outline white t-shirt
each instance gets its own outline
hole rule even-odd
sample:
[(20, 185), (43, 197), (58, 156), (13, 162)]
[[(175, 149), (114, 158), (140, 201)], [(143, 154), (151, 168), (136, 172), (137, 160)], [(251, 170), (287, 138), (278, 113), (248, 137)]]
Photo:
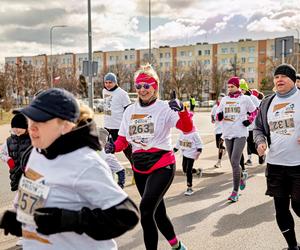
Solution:
[(268, 110), (267, 117), (271, 135), (271, 143), (269, 151), (266, 159), (268, 163), (272, 164), (289, 166), (293, 166), (300, 165), (300, 144), (296, 141), (300, 136), (300, 92), (298, 89), (297, 92), (291, 96), (287, 98), (280, 98), (275, 96)]
[(111, 169), (112, 173), (116, 173), (124, 169), (124, 168), (120, 163), (114, 154), (108, 154), (103, 150), (102, 149), (99, 153), (100, 157), (105, 160), (105, 161)]
[(124, 108), (128, 106), (131, 103), (128, 95), (126, 91), (125, 91), (119, 87), (113, 91), (109, 91), (104, 88), (102, 92), (102, 93), (104, 100), (104, 126), (105, 128), (114, 129), (119, 129), (124, 111)]
[(196, 131), (189, 133), (186, 134), (181, 131), (175, 147), (176, 148), (181, 150), (183, 156), (188, 157), (186, 158), (196, 159), (196, 158), (199, 153), (196, 149), (203, 148), (203, 144), (200, 136), (198, 132)]
[(217, 113), (223, 112), (224, 118), (222, 122), (223, 130), (223, 135), (222, 133), (223, 138), (228, 139), (246, 137), (248, 136), (248, 128), (243, 125), (242, 122), (247, 119), (247, 112), (253, 113), (256, 108), (249, 96), (244, 95), (240, 95), (240, 96), (236, 98), (232, 98), (228, 96), (223, 97), (218, 108), (217, 109)]
[[(48, 195), (44, 192), (44, 207), (55, 207), (78, 211), (85, 207), (92, 209), (99, 208), (104, 210), (118, 204), (127, 198), (127, 194), (115, 183), (112, 177), (111, 171), (107, 165), (97, 152), (87, 147), (84, 147), (70, 153), (59, 156), (53, 160), (49, 160), (33, 149), (26, 168), (27, 183), (21, 180), (19, 187), (19, 205), (17, 209), (18, 221), (20, 216), (27, 219), (33, 216), (27, 215), (25, 218), (22, 208), (26, 203), (22, 200), (26, 200), (27, 205), (30, 204), (29, 196), (23, 196), (21, 187), (28, 188), (28, 180), (43, 187), (44, 191), (48, 189)], [(23, 224), (23, 250), (45, 250), (51, 249), (68, 250), (72, 249), (116, 250), (117, 246), (114, 240), (109, 240), (97, 241), (85, 234), (80, 235), (74, 232), (67, 232), (54, 234), (47, 236), (36, 232), (36, 226), (33, 224)], [(33, 210), (38, 207), (32, 206)], [(26, 184), (25, 187), (22, 183)]]
[(179, 116), (177, 112), (171, 110), (167, 102), (159, 100), (156, 100), (152, 105), (144, 107), (140, 106), (139, 102), (137, 102), (127, 108), (124, 113), (121, 125), (119, 132), (119, 135), (126, 137), (126, 140), (131, 144), (133, 148), (133, 152), (137, 150), (142, 149), (147, 150), (151, 148), (157, 148), (168, 151), (172, 150), (172, 146), (171, 142), (170, 131), (171, 128), (176, 126), (177, 121), (179, 120)]
[(215, 127), (215, 134), (222, 134), (222, 121), (218, 121), (216, 118), (218, 105), (216, 104), (215, 104), (212, 109), (211, 114), (212, 118), (213, 116), (215, 121), (214, 123)]
[[(250, 97), (253, 103), (256, 107), (257, 108), (259, 108), (260, 102), (260, 101), (256, 96), (252, 95), (250, 95)], [(248, 126), (249, 131), (253, 131), (255, 122), (254, 120), (249, 126), (249, 128)]]

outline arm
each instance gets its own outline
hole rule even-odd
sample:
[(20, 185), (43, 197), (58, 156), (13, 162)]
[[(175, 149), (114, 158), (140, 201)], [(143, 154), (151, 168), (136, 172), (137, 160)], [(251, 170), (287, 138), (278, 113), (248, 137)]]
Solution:
[(37, 225), (37, 231), (42, 234), (49, 235), (62, 232), (75, 232), (79, 234), (85, 233), (92, 238), (96, 240), (105, 240), (117, 237), (129, 230), (135, 227), (139, 220), (138, 209), (131, 199), (127, 198), (117, 205), (107, 209), (103, 210), (99, 208), (93, 209), (85, 207), (78, 211), (56, 208), (40, 208), (35, 211), (34, 215), (34, 219)]
[(263, 110), (259, 110), (255, 122), (255, 126), (253, 132), (254, 141), (256, 145), (259, 154), (261, 155), (263, 154), (267, 147), (265, 131), (263, 124), (262, 111)]

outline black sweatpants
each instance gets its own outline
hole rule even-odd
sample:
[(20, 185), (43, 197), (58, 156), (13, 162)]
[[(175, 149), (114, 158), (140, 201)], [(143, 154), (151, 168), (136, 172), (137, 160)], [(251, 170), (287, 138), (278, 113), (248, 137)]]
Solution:
[(193, 172), (194, 173), (196, 173), (196, 171), (197, 170), (193, 169), (194, 161), (194, 159), (183, 156), (182, 165), (183, 171), (186, 175), (187, 179), (187, 185), (188, 187), (192, 187)]
[[(124, 150), (123, 151), (124, 154), (131, 164), (132, 166), (132, 147), (130, 143), (127, 148)], [(118, 135), (118, 133), (119, 129), (111, 129), (105, 128), (109, 133), (112, 137), (114, 142), (115, 140), (116, 142)]]
[(175, 234), (173, 226), (169, 218), (166, 213), (166, 208), (164, 202), (163, 197), (169, 188), (173, 180), (175, 173), (175, 163), (166, 167), (158, 169), (153, 172), (149, 174), (142, 174), (134, 172), (134, 175), (137, 188), (142, 198), (140, 203), (141, 223), (143, 229), (144, 239), (145, 246), (147, 250), (157, 250), (158, 240), (158, 229), (163, 234), (165, 238), (169, 241), (175, 238)]

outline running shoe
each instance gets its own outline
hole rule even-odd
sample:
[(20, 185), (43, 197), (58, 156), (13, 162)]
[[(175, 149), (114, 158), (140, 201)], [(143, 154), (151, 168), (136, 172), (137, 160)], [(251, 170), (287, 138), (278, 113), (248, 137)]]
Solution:
[(245, 165), (250, 166), (252, 166), (252, 162), (249, 158), (245, 163)]
[(289, 248), (283, 248), (283, 250), (299, 250), (300, 248), (300, 246), (296, 246), (292, 248), (288, 247)]
[(196, 174), (198, 178), (201, 178), (202, 177), (203, 169), (202, 168), (198, 168), (197, 170), (196, 168)]
[(178, 247), (172, 247), (172, 250), (188, 250), (188, 249), (180, 240), (179, 245)]
[(237, 202), (238, 200), (238, 193), (235, 191), (234, 190), (228, 198), (229, 201), (233, 202)]
[(220, 168), (221, 166), (221, 162), (219, 161), (213, 166), (216, 168)]
[(265, 162), (265, 157), (267, 156), (263, 155), (261, 156), (259, 156), (259, 164), (264, 164)]
[(16, 243), (16, 246), (19, 247), (23, 245), (23, 238), (21, 237), (19, 237)]
[(186, 192), (184, 192), (184, 195), (187, 196), (191, 196), (194, 192), (192, 188), (190, 187), (188, 187)]
[(248, 178), (248, 174), (247, 170), (243, 170), (245, 171), (242, 171), (242, 174), (240, 182), (240, 190), (244, 190), (246, 186), (246, 181)]

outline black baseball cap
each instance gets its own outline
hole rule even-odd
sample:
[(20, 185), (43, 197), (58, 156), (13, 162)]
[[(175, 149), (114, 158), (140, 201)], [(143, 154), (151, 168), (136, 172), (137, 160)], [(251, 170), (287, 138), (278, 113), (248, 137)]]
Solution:
[(73, 122), (77, 121), (79, 117), (79, 105), (76, 99), (73, 94), (63, 89), (57, 88), (51, 88), (38, 94), (34, 100), (26, 107), (20, 110), (24, 115), (34, 121), (39, 122), (45, 122), (54, 118), (59, 118)]

